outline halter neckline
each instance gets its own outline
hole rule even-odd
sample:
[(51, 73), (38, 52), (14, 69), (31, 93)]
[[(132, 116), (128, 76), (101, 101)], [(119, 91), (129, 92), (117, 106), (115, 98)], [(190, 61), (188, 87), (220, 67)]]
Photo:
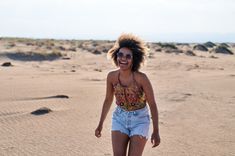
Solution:
[(132, 72), (132, 82), (127, 86), (122, 84), (120, 78), (120, 72), (119, 72), (117, 77), (118, 81), (119, 82), (113, 85), (113, 86), (116, 99), (116, 104), (124, 109), (129, 111), (139, 109), (144, 107), (145, 105), (146, 107), (146, 99), (145, 94), (142, 87), (139, 86), (135, 78), (135, 74), (136, 73)]
[[(119, 84), (123, 87), (129, 87), (133, 84), (131, 82), (131, 85), (123, 85), (120, 79), (120, 70), (118, 73), (118, 80)], [(132, 75), (131, 73), (133, 81), (137, 86), (138, 87), (137, 83), (134, 77), (134, 73), (132, 72), (131, 71)]]

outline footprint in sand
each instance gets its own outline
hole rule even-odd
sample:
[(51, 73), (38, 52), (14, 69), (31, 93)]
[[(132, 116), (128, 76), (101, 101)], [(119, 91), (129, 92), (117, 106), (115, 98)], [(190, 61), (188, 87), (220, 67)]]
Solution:
[(190, 96), (192, 96), (192, 94), (190, 93), (168, 93), (170, 94), (166, 95), (166, 99), (170, 101), (179, 102), (184, 101)]

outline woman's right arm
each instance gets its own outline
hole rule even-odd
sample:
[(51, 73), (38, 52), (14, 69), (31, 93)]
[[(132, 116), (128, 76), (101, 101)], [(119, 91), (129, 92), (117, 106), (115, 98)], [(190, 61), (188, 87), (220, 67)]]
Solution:
[(113, 92), (112, 77), (110, 72), (107, 77), (106, 84), (106, 96), (104, 101), (103, 104), (100, 120), (98, 125), (95, 131), (95, 136), (97, 137), (101, 137), (101, 133), (103, 125), (103, 123), (110, 109), (113, 99), (114, 91)]

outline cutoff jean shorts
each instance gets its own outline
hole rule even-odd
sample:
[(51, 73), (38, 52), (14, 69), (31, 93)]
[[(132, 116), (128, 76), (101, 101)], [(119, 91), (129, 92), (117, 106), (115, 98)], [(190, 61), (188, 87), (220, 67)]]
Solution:
[(130, 137), (134, 135), (138, 135), (146, 138), (147, 139), (149, 138), (149, 134), (150, 118), (148, 106), (146, 105), (144, 108), (133, 111), (127, 111), (118, 106), (117, 105), (114, 111), (113, 110), (112, 121), (112, 131), (119, 131), (129, 136)]

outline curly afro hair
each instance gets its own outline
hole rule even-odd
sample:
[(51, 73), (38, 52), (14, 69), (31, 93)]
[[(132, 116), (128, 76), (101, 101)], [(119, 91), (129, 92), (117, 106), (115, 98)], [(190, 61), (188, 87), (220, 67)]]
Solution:
[(135, 71), (139, 71), (140, 68), (142, 63), (144, 63), (145, 58), (147, 55), (148, 50), (147, 46), (146, 46), (144, 41), (138, 37), (132, 34), (122, 34), (115, 43), (113, 47), (108, 51), (108, 55), (110, 55), (112, 59), (116, 66), (118, 66), (117, 58), (117, 54), (121, 48), (125, 47), (131, 50), (133, 55), (133, 60), (132, 69), (130, 69), (134, 72)]

